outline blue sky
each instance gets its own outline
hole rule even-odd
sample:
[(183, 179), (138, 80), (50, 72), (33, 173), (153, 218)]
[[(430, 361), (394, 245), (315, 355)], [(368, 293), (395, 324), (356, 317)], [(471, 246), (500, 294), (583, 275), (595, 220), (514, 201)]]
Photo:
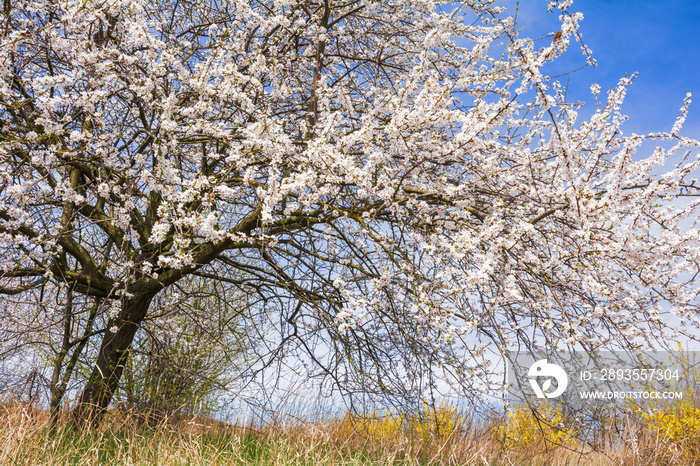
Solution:
[[(623, 127), (624, 133), (669, 132), (678, 115), (686, 93), (692, 91), (693, 95), (688, 117), (682, 131), (684, 136), (700, 139), (700, 0), (671, 1), (631, 0), (575, 0), (569, 11), (583, 13), (580, 29), (584, 42), (591, 50), (597, 64), (558, 78), (561, 83), (568, 83), (570, 101), (585, 101), (588, 107), (596, 105), (590, 90), (591, 83), (599, 83), (602, 98), (605, 90), (616, 86), (621, 77), (638, 72), (628, 92), (621, 111), (630, 117)], [(551, 44), (552, 36), (559, 28), (558, 11), (547, 13), (547, 0), (520, 0), (518, 12), (518, 24), (523, 28), (522, 35), (531, 38), (542, 38), (540, 46)], [(578, 43), (572, 41), (567, 52), (544, 71), (553, 76), (559, 73), (573, 70), (585, 65), (586, 61)], [(514, 14), (517, 0), (497, 0), (497, 4), (509, 6), (508, 14)], [(685, 349), (700, 350), (700, 344), (683, 341)], [(637, 156), (646, 156), (651, 148), (643, 146)], [(578, 112), (583, 117), (591, 114), (590, 110)]]
[[(668, 131), (673, 124), (687, 92), (694, 91), (689, 117), (684, 127), (683, 135), (700, 139), (700, 1), (600, 0), (575, 0), (569, 11), (581, 11), (585, 17), (580, 26), (584, 41), (592, 51), (597, 63), (595, 68), (589, 67), (560, 78), (561, 83), (569, 82), (569, 94), (573, 100), (583, 100), (589, 104), (594, 102), (589, 89), (592, 83), (598, 83), (603, 91), (615, 86), (621, 77), (639, 72), (629, 91), (622, 111), (631, 118), (624, 127), (626, 133), (633, 132), (640, 133)], [(547, 0), (521, 0), (519, 4), (518, 23), (525, 28), (523, 35), (530, 37), (543, 37), (558, 30), (557, 10), (553, 13), (546, 13)], [(569, 71), (586, 64), (578, 43), (572, 42), (568, 51), (555, 66), (557, 71)], [(516, 0), (497, 2), (509, 6), (508, 14), (513, 14)], [(557, 74), (553, 69), (547, 71), (552, 75)]]

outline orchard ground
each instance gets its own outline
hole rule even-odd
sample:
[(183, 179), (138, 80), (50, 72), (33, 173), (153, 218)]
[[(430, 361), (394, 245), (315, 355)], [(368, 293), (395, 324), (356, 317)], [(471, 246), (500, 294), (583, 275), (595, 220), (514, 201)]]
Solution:
[(0, 463), (7, 465), (186, 465), (394, 465), (505, 465), (522, 464), (547, 466), (570, 465), (700, 465), (700, 409), (696, 406), (686, 410), (661, 412), (657, 418), (638, 417), (624, 424), (621, 430), (598, 438), (596, 445), (575, 441), (572, 432), (560, 427), (565, 420), (560, 413), (543, 411), (537, 421), (531, 413), (519, 411), (507, 418), (495, 418), (476, 424), (453, 408), (441, 406), (433, 414), (422, 418), (376, 413), (363, 417), (346, 415), (340, 418), (262, 426), (236, 426), (199, 417), (172, 419), (152, 424), (142, 417), (112, 411), (99, 427), (77, 429), (67, 421), (51, 427), (48, 413), (12, 403), (0, 406)]

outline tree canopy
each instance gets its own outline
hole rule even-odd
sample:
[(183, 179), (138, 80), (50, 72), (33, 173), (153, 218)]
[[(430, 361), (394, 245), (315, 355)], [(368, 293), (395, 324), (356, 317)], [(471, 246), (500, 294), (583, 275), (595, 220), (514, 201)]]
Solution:
[[(356, 390), (404, 393), (427, 368), (472, 394), (489, 387), (487, 351), (502, 352), (518, 344), (533, 347), (633, 347), (667, 339), (679, 330), (696, 337), (700, 259), (696, 192), (697, 142), (680, 135), (689, 97), (671, 131), (647, 135), (623, 135), (621, 105), (631, 79), (625, 78), (604, 96), (592, 85), (593, 115), (581, 122), (562, 85), (545, 75), (543, 67), (581, 39), (570, 1), (549, 4), (562, 25), (547, 38), (531, 39), (497, 6), (482, 0), (456, 3), (421, 0), (197, 0), (176, 2), (41, 0), (6, 2), (0, 30), (0, 227), (2, 312), (15, 326), (36, 324), (44, 298), (60, 288), (101, 303), (90, 338), (103, 338), (76, 411), (81, 419), (98, 418), (112, 400), (136, 332), (152, 310), (153, 297), (189, 276), (233, 285), (276, 320), (274, 343), (260, 363), (304, 353), (317, 372), (349, 394)], [(671, 314), (691, 327), (669, 327)]]

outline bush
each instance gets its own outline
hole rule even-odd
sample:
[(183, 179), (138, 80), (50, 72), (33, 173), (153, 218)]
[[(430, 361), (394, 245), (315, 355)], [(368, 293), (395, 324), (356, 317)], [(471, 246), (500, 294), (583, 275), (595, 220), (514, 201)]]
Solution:
[(376, 410), (366, 415), (356, 415), (348, 412), (334, 424), (337, 430), (344, 431), (351, 435), (360, 435), (366, 439), (378, 441), (400, 437), (412, 437), (421, 439), (446, 440), (456, 433), (465, 430), (468, 425), (468, 420), (457, 408), (444, 403), (433, 409), (428, 403), (423, 403), (421, 409), (418, 413), (403, 412), (399, 413), (393, 413), (387, 410), (381, 415)]
[(560, 446), (576, 437), (577, 430), (568, 419), (560, 408), (544, 403), (533, 408), (529, 408), (519, 405), (507, 414), (504, 423), (494, 426), (494, 433), (497, 439), (502, 442), (505, 449), (516, 448), (530, 448), (534, 446)]

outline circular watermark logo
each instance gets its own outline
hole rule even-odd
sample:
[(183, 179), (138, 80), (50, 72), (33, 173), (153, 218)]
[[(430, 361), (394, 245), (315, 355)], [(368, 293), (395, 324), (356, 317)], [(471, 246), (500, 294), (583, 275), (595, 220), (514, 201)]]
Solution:
[[(559, 365), (548, 363), (547, 359), (542, 359), (535, 362), (530, 368), (528, 372), (528, 379), (534, 391), (538, 398), (555, 398), (560, 396), (565, 391), (568, 384), (568, 377), (565, 371)], [(552, 378), (556, 381), (557, 386), (554, 391), (549, 392), (552, 385)], [(538, 380), (546, 377), (541, 386)]]

